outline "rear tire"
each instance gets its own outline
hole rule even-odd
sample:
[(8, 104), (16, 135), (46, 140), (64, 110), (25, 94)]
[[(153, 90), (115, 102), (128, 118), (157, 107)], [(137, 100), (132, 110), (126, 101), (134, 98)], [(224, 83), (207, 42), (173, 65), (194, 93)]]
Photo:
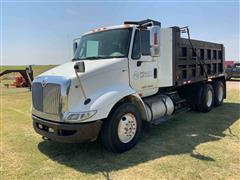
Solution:
[(214, 81), (212, 85), (213, 85), (214, 93), (214, 106), (219, 106), (223, 103), (224, 95), (224, 84), (220, 81)]
[(198, 111), (203, 112), (205, 113), (210, 111), (212, 109), (214, 102), (214, 91), (211, 85), (209, 84), (203, 84), (200, 88), (198, 92), (198, 100), (197, 107)]
[(101, 138), (103, 146), (109, 151), (116, 153), (121, 153), (126, 151), (130, 149), (136, 145), (140, 137), (142, 126), (142, 122), (139, 110), (138, 111), (137, 107), (130, 103), (126, 102), (125, 102), (116, 107), (110, 114), (109, 116), (104, 122), (101, 132)]

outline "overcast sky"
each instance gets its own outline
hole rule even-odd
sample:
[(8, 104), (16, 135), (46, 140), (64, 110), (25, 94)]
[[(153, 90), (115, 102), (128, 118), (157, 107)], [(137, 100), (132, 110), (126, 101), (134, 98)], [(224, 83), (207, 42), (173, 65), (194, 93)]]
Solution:
[(162, 27), (177, 26), (184, 26), (189, 25), (192, 38), (197, 39), (216, 42), (224, 44), (226, 49), (226, 60), (232, 60), (239, 61), (239, 1), (231, 2), (227, 1), (223, 2), (183, 2), (179, 3), (173, 2), (168, 3), (164, 2), (84, 2), (26, 2), (6, 1), (2, 2), (1, 12), (2, 22), (1, 30), (2, 32), (2, 57), (1, 64), (6, 65), (50, 64), (60, 64), (72, 60), (72, 39), (78, 37), (85, 32), (95, 28), (121, 24), (127, 20), (141, 20), (149, 18), (157, 20), (162, 23)]

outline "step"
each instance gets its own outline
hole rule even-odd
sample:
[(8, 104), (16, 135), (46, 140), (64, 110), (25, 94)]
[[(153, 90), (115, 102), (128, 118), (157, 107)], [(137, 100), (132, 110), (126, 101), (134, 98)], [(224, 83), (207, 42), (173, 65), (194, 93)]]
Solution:
[(174, 101), (175, 104), (177, 104), (181, 103), (186, 102), (186, 99), (181, 99), (177, 101)]
[(175, 111), (174, 113), (183, 113), (188, 111), (192, 109), (188, 107), (183, 107), (185, 108), (181, 108)]
[(158, 125), (169, 120), (171, 117), (172, 119), (172, 115), (168, 116), (165, 116), (155, 120), (151, 121), (150, 123), (154, 125)]
[(174, 94), (178, 94), (177, 91), (174, 91), (166, 93), (169, 95)]

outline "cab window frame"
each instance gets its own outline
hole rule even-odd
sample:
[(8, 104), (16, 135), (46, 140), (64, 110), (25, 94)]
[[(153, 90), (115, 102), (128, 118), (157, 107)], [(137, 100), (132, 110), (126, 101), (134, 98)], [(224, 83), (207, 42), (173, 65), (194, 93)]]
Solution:
[[(138, 29), (136, 29), (134, 35), (132, 48), (131, 57), (132, 60), (138, 60), (143, 56), (148, 56), (152, 55), (150, 53), (150, 32), (149, 30), (142, 29), (144, 30)], [(149, 52), (146, 53), (146, 50), (143, 54), (142, 49), (142, 40), (143, 38), (141, 32), (143, 32), (144, 31), (148, 31), (147, 33), (149, 36), (148, 35), (149, 40), (148, 38), (149, 46)], [(135, 44), (137, 36), (138, 36), (139, 46), (138, 44), (139, 48), (139, 56), (137, 57), (134, 56)], [(138, 35), (137, 33), (138, 31)]]
[[(133, 44), (132, 46), (131, 59), (136, 60), (140, 59), (141, 57), (141, 49), (140, 34), (140, 30), (138, 29), (136, 29), (134, 33)], [(134, 52), (135, 48), (137, 39), (138, 41), (139, 41), (137, 47), (138, 45), (139, 54), (138, 55), (140, 56), (136, 57), (135, 56)], [(138, 39), (137, 38), (138, 35)]]
[[(150, 56), (150, 31), (147, 29), (141, 29), (140, 32), (140, 38), (141, 54), (143, 56)], [(143, 47), (144, 44), (144, 47), (149, 46), (146, 48), (143, 48)]]

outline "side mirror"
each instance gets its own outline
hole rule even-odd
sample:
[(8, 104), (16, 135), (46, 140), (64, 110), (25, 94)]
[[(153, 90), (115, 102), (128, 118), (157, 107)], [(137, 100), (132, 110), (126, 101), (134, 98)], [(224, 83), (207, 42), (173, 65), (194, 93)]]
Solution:
[(149, 28), (150, 30), (150, 52), (152, 57), (159, 57), (160, 55), (160, 26), (153, 26)]
[(78, 61), (80, 62), (76, 62), (74, 65), (75, 72), (80, 72), (78, 73), (82, 72), (85, 72), (85, 66), (84, 61)]

